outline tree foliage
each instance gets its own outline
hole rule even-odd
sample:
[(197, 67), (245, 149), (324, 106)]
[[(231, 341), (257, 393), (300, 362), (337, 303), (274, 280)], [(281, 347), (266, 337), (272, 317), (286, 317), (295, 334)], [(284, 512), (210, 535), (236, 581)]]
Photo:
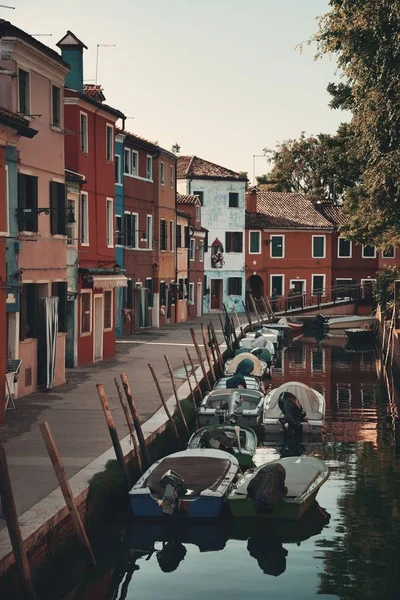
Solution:
[(343, 83), (338, 85), (330, 84), (328, 89), (332, 94), (331, 107), (352, 109), (353, 115), (351, 125), (355, 142), (353, 150), (356, 158), (363, 163), (363, 171), (357, 184), (345, 194), (345, 205), (349, 220), (349, 236), (357, 240), (384, 248), (393, 244), (400, 244), (400, 24), (400, 0), (330, 0), (331, 10), (320, 19), (319, 30), (314, 39), (318, 43), (319, 55), (335, 54), (343, 76)]

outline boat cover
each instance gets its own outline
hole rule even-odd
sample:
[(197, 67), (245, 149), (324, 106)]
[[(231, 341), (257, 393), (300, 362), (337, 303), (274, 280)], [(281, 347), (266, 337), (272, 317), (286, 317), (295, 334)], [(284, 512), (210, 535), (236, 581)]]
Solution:
[[(260, 381), (257, 379), (251, 376), (244, 376), (245, 381), (246, 385), (246, 389), (259, 390), (260, 388)], [(231, 376), (227, 376), (222, 378), (214, 385), (213, 389), (215, 390), (226, 389), (226, 383), (230, 377)]]
[[(259, 390), (245, 389), (236, 390), (228, 389), (212, 390), (205, 398), (206, 401), (205, 406), (206, 409), (210, 408), (217, 409), (223, 404), (227, 403), (229, 409), (233, 412), (236, 401), (240, 398), (240, 410), (252, 410), (256, 409), (263, 395)], [(204, 403), (200, 406), (204, 407)]]
[(292, 457), (283, 459), (282, 466), (284, 466), (286, 474), (287, 497), (295, 498), (300, 496), (304, 493), (323, 471), (323, 463), (313, 457)]
[(232, 464), (228, 454), (226, 459), (211, 457), (201, 457), (197, 456), (191, 456), (167, 457), (161, 461), (151, 473), (142, 486), (147, 487), (155, 494), (163, 495), (164, 489), (160, 484), (161, 477), (169, 470), (172, 470), (179, 474), (184, 481), (186, 486), (191, 494), (197, 494), (206, 489), (216, 491), (222, 481), (227, 475)]
[(275, 418), (277, 419), (283, 416), (278, 404), (279, 397), (282, 392), (289, 392), (295, 395), (306, 413), (308, 420), (319, 420), (323, 418), (323, 408), (320, 396), (313, 389), (302, 383), (298, 382), (287, 382), (272, 391), (270, 395), (268, 407), (265, 412), (265, 418)]
[(247, 359), (251, 361), (254, 366), (253, 370), (251, 374), (254, 374), (258, 376), (262, 375), (264, 370), (263, 363), (255, 356), (250, 353), (242, 353), (232, 359), (226, 372), (227, 375), (231, 374), (235, 374), (237, 368), (240, 362)]

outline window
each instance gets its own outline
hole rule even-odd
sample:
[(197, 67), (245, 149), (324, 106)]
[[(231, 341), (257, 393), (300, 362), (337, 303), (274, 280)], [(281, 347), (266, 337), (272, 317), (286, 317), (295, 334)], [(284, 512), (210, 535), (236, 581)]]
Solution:
[(153, 219), (152, 215), (147, 215), (146, 220), (146, 249), (147, 249), (151, 250), (153, 245), (152, 243), (153, 229)]
[(161, 251), (166, 251), (167, 249), (167, 223), (165, 219), (161, 219), (160, 222), (160, 247)]
[(261, 232), (259, 231), (250, 231), (249, 234), (249, 253), (252, 254), (260, 254), (261, 252)]
[(129, 149), (128, 148), (124, 148), (124, 174), (128, 174), (127, 175), (131, 174), (131, 153)]
[(270, 238), (270, 257), (273, 258), (284, 258), (285, 253), (284, 250), (284, 236), (282, 235), (271, 235)]
[(270, 295), (271, 295), (274, 289), (275, 289), (278, 296), (283, 296), (284, 294), (284, 276), (282, 275), (271, 275), (270, 280)]
[(122, 218), (120, 215), (116, 215), (115, 220), (115, 230), (116, 242), (115, 242), (117, 246), (123, 246), (124, 237), (123, 234)]
[(351, 258), (352, 256), (352, 242), (342, 237), (338, 237), (338, 257), (341, 258)]
[(204, 261), (204, 243), (202, 239), (199, 243), (199, 261), (202, 262)]
[(173, 188), (174, 188), (175, 184), (174, 169), (174, 167), (172, 166), (170, 166), (170, 187)]
[(181, 224), (177, 224), (176, 229), (176, 248), (181, 248), (182, 244), (182, 226)]
[(91, 333), (92, 329), (91, 314), (91, 292), (86, 292), (82, 291), (81, 294), (81, 334), (87, 334)]
[(196, 205), (195, 210), (195, 219), (196, 221), (200, 221), (201, 215), (201, 207), (198, 205)]
[(105, 290), (104, 293), (104, 330), (111, 330), (113, 326), (112, 306), (113, 304), (113, 290)]
[(363, 243), (362, 248), (362, 258), (375, 258), (376, 256), (376, 250), (375, 246), (364, 245)]
[(52, 181), (50, 183), (50, 217), (51, 235), (55, 234), (66, 235), (66, 191), (65, 184)]
[(194, 283), (189, 283), (189, 288), (188, 303), (191, 305), (195, 304), (194, 303)]
[(132, 309), (133, 301), (133, 282), (131, 278), (128, 278), (125, 296), (125, 307), (131, 309)]
[(121, 170), (121, 158), (119, 155), (115, 155), (115, 183), (119, 185), (122, 183)]
[(6, 178), (5, 185), (5, 200), (6, 216), (6, 220), (5, 233), (9, 234), (10, 232), (10, 181), (9, 174), (8, 165), (5, 165), (5, 174)]
[(326, 236), (324, 235), (315, 235), (313, 236), (312, 237), (312, 258), (325, 258), (325, 244)]
[(106, 231), (107, 247), (112, 248), (114, 245), (114, 235), (113, 226), (114, 222), (113, 207), (113, 199), (107, 197), (106, 202)]
[(38, 177), (18, 173), (18, 227), (19, 231), (38, 232), (38, 215), (36, 210), (38, 206)]
[(160, 180), (162, 185), (165, 185), (165, 166), (164, 162), (161, 162), (160, 165)]
[(204, 204), (204, 192), (202, 191), (194, 191), (193, 194), (198, 196), (200, 200), (201, 206), (205, 205)]
[(232, 277), (228, 278), (228, 294), (231, 295), (241, 295), (242, 293), (242, 278), (240, 277)]
[(166, 304), (166, 286), (165, 282), (160, 282), (160, 306), (165, 306)]
[(382, 252), (382, 258), (386, 258), (393, 259), (396, 257), (396, 251), (395, 247), (391, 246)]
[(60, 88), (56, 86), (52, 85), (52, 126), (57, 127), (61, 127), (61, 95)]
[(29, 73), (19, 68), (18, 73), (18, 85), (19, 107), (19, 112), (24, 115), (30, 115), (30, 90)]
[(20, 342), (27, 338), (37, 338), (37, 322), (38, 286), (34, 284), (23, 284), (21, 288), (20, 299)]
[(311, 356), (311, 368), (312, 372), (324, 372), (325, 370), (325, 355), (324, 350), (322, 350), (312, 349)]
[(133, 150), (132, 151), (132, 155), (131, 174), (134, 176), (139, 176), (139, 155), (137, 151)]
[(233, 252), (239, 253), (243, 251), (243, 236), (242, 232), (226, 232), (226, 253)]
[(89, 231), (88, 208), (88, 194), (85, 192), (81, 192), (80, 207), (80, 231), (81, 235), (80, 236), (82, 245), (89, 245)]
[(188, 226), (185, 226), (184, 229), (184, 247), (189, 249), (190, 247), (190, 230)]
[(153, 160), (151, 156), (147, 155), (146, 162), (146, 177), (148, 180), (152, 180), (152, 179)]
[(58, 298), (58, 332), (67, 332), (67, 282), (52, 282), (52, 296)]
[(124, 215), (125, 242), (125, 247), (133, 249), (138, 249), (138, 237), (139, 223), (138, 214), (134, 213), (130, 213), (126, 212)]
[(106, 160), (110, 162), (113, 160), (114, 152), (113, 135), (113, 131), (114, 129), (112, 125), (108, 124), (106, 124)]
[(80, 137), (81, 149), (82, 153), (87, 154), (88, 152), (88, 117), (86, 113), (81, 112), (80, 115)]
[(325, 294), (325, 275), (312, 275), (312, 294), (315, 295), (321, 294)]
[(154, 290), (153, 279), (151, 278), (146, 278), (145, 281), (145, 286), (147, 290), (148, 296), (148, 305), (149, 307), (153, 307), (154, 301)]
[(170, 221), (170, 251), (173, 252), (174, 250), (174, 221)]
[(236, 192), (230, 192), (229, 195), (229, 207), (232, 208), (238, 208), (239, 206), (239, 194)]
[(196, 247), (195, 246), (195, 239), (191, 238), (193, 239), (190, 239), (189, 259), (190, 261), (194, 261), (195, 259), (195, 251)]

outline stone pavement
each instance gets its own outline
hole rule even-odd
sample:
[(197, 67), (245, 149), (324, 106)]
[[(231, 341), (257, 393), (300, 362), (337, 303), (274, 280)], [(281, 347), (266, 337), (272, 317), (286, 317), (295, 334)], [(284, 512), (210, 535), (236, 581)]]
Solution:
[[(48, 392), (40, 392), (16, 400), (16, 410), (7, 410), (5, 425), (0, 428), (5, 447), (18, 514), (22, 514), (58, 487), (57, 481), (38, 426), (42, 421), (48, 421), (69, 478), (111, 447), (109, 434), (95, 384), (103, 382), (120, 439), (129, 434), (114, 384), (114, 378), (125, 372), (129, 380), (142, 422), (146, 420), (158, 410), (161, 404), (153, 379), (147, 365), (152, 363), (165, 396), (168, 399), (173, 392), (170, 377), (163, 354), (167, 355), (177, 378), (182, 378), (183, 360), (187, 361), (185, 347), (188, 347), (195, 366), (198, 364), (189, 329), (194, 328), (199, 344), (201, 339), (200, 323), (213, 322), (219, 342), (224, 342), (218, 315), (212, 314), (200, 319), (166, 326), (157, 330), (147, 330), (119, 340), (117, 344), (117, 357), (85, 367), (67, 370), (67, 383)], [(5, 521), (0, 518), (0, 530), (5, 526)]]

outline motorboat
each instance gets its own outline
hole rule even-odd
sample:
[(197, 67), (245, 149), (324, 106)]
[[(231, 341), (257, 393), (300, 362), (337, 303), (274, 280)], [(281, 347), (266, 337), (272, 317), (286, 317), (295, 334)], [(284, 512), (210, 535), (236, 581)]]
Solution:
[(198, 408), (198, 422), (200, 426), (231, 424), (256, 428), (260, 425), (264, 403), (264, 395), (260, 390), (244, 389), (237, 390), (233, 389), (218, 389), (212, 391), (205, 396)]
[(131, 507), (135, 517), (168, 518), (176, 516), (184, 516), (188, 518), (203, 518), (216, 519), (220, 514), (226, 498), (231, 489), (239, 471), (239, 464), (236, 457), (226, 452), (212, 449), (191, 449), (172, 454), (157, 461), (149, 468), (129, 492)]
[(315, 457), (299, 456), (282, 458), (249, 470), (237, 481), (228, 497), (229, 508), (233, 516), (236, 517), (299, 520), (312, 505), (320, 488), (329, 476), (329, 469), (324, 463)]
[[(255, 338), (254, 336), (252, 337), (246, 337), (241, 339), (239, 345), (239, 349), (245, 351), (245, 350), (250, 351), (255, 349), (252, 344), (254, 343)], [(273, 356), (274, 356), (276, 352), (276, 347), (274, 343), (269, 339), (265, 339), (265, 345), (263, 349), (265, 349), (269, 351), (272, 357)], [(261, 345), (260, 348), (261, 350)]]
[(299, 331), (303, 329), (304, 324), (301, 320), (294, 318), (281, 317), (278, 321), (277, 323), (272, 324), (273, 328), (281, 330), (284, 329), (291, 329), (297, 331)]
[(374, 329), (367, 325), (362, 327), (346, 329), (345, 333), (350, 343), (354, 345), (359, 344), (369, 344), (373, 342), (375, 337), (375, 333)]
[[(261, 390), (261, 383), (260, 379), (252, 376), (245, 376), (244, 378), (246, 386), (246, 389), (251, 390)], [(225, 376), (220, 379), (214, 384), (213, 389), (215, 390), (226, 389), (227, 382), (231, 377), (231, 375)]]
[(346, 316), (336, 317), (332, 317), (328, 319), (324, 322), (324, 327), (329, 330), (336, 329), (340, 329), (344, 330), (354, 328), (360, 328), (365, 325), (369, 326), (373, 326), (376, 321), (376, 316), (368, 316), (348, 315)]
[(240, 341), (249, 340), (245, 342), (250, 344), (255, 340), (256, 334), (260, 332), (262, 336), (277, 346), (282, 336), (282, 332), (276, 329), (272, 329), (265, 327), (260, 328), (253, 332), (248, 332), (245, 337)]
[(238, 460), (240, 467), (246, 469), (254, 466), (252, 459), (256, 451), (258, 443), (257, 437), (254, 431), (249, 428), (230, 425), (221, 425), (217, 426), (211, 425), (202, 428), (196, 431), (191, 437), (188, 443), (187, 449), (204, 448), (212, 448), (229, 452), (235, 456)]
[(265, 375), (268, 366), (266, 362), (258, 359), (255, 355), (249, 352), (244, 352), (227, 361), (225, 364), (225, 375), (233, 375), (236, 373), (240, 363), (245, 360), (250, 360), (253, 364), (253, 370), (249, 373), (242, 373), (245, 375), (250, 375), (261, 378)]
[(283, 424), (284, 415), (279, 405), (279, 397), (286, 392), (294, 395), (297, 399), (306, 416), (305, 420), (301, 420), (301, 428), (303, 433), (315, 434), (320, 433), (323, 427), (325, 419), (325, 399), (322, 394), (303, 383), (294, 381), (295, 382), (287, 382), (276, 388), (266, 395), (264, 407), (263, 422), (264, 429), (266, 434), (277, 434), (281, 432)]

